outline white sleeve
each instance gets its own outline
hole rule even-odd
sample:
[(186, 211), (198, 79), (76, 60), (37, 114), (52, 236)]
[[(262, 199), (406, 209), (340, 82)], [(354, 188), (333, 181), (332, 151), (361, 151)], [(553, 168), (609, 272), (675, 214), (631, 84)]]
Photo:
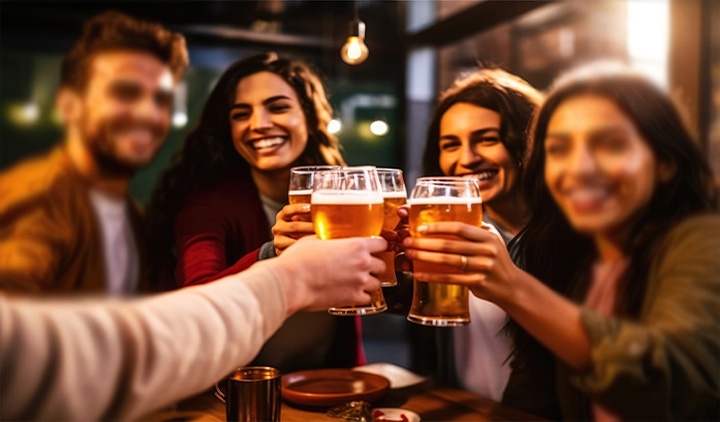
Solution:
[(266, 266), (257, 265), (239, 275), (230, 276), (216, 282), (148, 298), (129, 301), (101, 299), (62, 302), (54, 301), (43, 302), (0, 296), (0, 419), (65, 420), (135, 419), (150, 411), (206, 389), (236, 368), (252, 360), (264, 343), (282, 325), (286, 312), (285, 296), (274, 272)]

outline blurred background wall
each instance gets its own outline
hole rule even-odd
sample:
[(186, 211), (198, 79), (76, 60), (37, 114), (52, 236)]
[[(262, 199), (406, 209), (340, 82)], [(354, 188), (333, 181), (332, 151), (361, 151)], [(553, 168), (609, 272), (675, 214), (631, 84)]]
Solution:
[[(138, 17), (160, 22), (187, 35), (191, 64), (177, 95), (173, 131), (157, 162), (137, 176), (131, 191), (143, 203), (148, 199), (158, 174), (164, 169), (189, 129), (193, 127), (212, 84), (227, 65), (248, 54), (269, 50), (311, 61), (324, 76), (340, 127), (337, 134), (350, 164), (372, 164), (405, 168), (411, 182), (418, 174), (427, 121), (438, 94), (460, 75), (481, 64), (501, 66), (542, 89), (567, 68), (595, 59), (621, 60), (641, 69), (681, 100), (720, 181), (720, 2), (709, 0), (474, 1), (454, 0), (385, 1), (376, 0), (344, 1), (293, 0), (243, 1), (156, 1), (75, 1), (3, 1), (0, 7), (0, 171), (23, 157), (45, 150), (61, 138), (61, 123), (53, 108), (61, 58), (79, 33), (83, 20), (108, 9), (121, 10)], [(355, 8), (367, 27), (368, 60), (354, 67), (341, 61), (339, 53)], [(374, 121), (385, 122), (386, 132), (372, 133), (369, 126)]]

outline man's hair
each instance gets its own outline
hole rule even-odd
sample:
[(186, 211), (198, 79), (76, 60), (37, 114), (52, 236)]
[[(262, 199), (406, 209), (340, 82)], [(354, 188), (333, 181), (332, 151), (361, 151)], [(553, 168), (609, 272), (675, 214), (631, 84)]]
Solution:
[(92, 18), (84, 24), (82, 35), (75, 43), (63, 60), (61, 71), (61, 86), (69, 87), (81, 91), (85, 88), (89, 79), (90, 63), (95, 54), (112, 51), (123, 50), (131, 50), (150, 53), (162, 62), (169, 66), (176, 82), (180, 79), (189, 62), (184, 36), (180, 34), (171, 32), (159, 24), (141, 21), (117, 11), (108, 11)]

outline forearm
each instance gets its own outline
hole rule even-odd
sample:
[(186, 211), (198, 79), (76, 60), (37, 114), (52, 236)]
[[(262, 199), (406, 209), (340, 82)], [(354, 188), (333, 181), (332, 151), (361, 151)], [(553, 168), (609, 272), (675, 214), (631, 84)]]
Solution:
[(557, 293), (527, 273), (518, 270), (513, 289), (510, 294), (497, 302), (504, 310), (528, 332), (570, 367), (578, 371), (586, 369), (591, 366), (591, 346), (589, 337), (582, 323), (580, 307)]
[(0, 397), (4, 418), (56, 419), (135, 419), (147, 412), (207, 388), (234, 368), (247, 362), (257, 353), (264, 342), (282, 323), (286, 312), (280, 285), (270, 271), (260, 269), (246, 272), (244, 277), (230, 277), (212, 284), (130, 303), (116, 302), (46, 304), (2, 299), (0, 329), (2, 391), (9, 392)]

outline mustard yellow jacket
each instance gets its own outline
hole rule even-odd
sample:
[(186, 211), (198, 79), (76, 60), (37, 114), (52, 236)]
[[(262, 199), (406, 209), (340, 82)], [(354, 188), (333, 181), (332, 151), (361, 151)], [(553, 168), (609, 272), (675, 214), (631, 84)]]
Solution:
[[(45, 155), (27, 160), (0, 174), (0, 290), (27, 293), (105, 292), (104, 262), (100, 228), (88, 194), (89, 184), (74, 168), (63, 146), (54, 149)], [(140, 258), (140, 290), (147, 290), (146, 269), (143, 234), (140, 212), (136, 204), (129, 199), (131, 221)]]

